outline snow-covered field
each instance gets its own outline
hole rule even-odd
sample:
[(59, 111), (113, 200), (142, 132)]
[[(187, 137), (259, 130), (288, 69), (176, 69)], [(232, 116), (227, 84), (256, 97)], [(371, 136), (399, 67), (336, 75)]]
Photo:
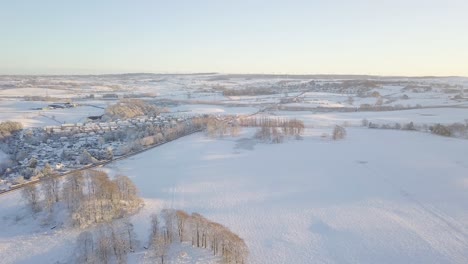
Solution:
[(47, 107), (51, 103), (46, 102), (28, 101), (0, 100), (0, 122), (9, 120), (14, 121), (21, 122), (24, 127), (40, 127), (52, 125), (56, 125), (66, 123), (71, 123), (84, 122), (88, 116), (101, 115), (104, 111), (103, 109), (90, 106), (81, 106), (74, 108), (58, 109), (36, 110), (34, 109)]
[(311, 111), (278, 111), (268, 114), (268, 116), (283, 118), (296, 118), (304, 121), (305, 125), (309, 127), (329, 127), (336, 124), (346, 124), (356, 126), (360, 126), (363, 119), (367, 119), (370, 122), (381, 124), (389, 124), (398, 123), (403, 124), (411, 122), (415, 124), (425, 124), (430, 125), (438, 123), (444, 124), (459, 123), (465, 123), (468, 118), (468, 108), (425, 108), (423, 109), (419, 109), (392, 111), (362, 112), (341, 112), (319, 113)]
[(53, 97), (57, 96), (63, 98), (67, 98), (72, 96), (72, 95), (69, 90), (63, 89), (58, 89), (36, 88), (13, 88), (15, 89), (10, 89), (0, 90), (0, 97), (13, 97), (34, 96), (53, 96)]
[(280, 145), (256, 144), (251, 151), (234, 139), (212, 140), (200, 135), (191, 136), (136, 157), (112, 165), (111, 169), (131, 176), (140, 189), (147, 202), (162, 200), (165, 207), (173, 207), (201, 213), (214, 220), (223, 223), (245, 239), (251, 251), (250, 262), (255, 263), (467, 263), (468, 256), (468, 141), (445, 138), (418, 133), (394, 131), (376, 131), (365, 129), (349, 129), (348, 139), (340, 142), (325, 140), (318, 136), (324, 131), (313, 131), (302, 141), (295, 141)]
[(252, 114), (258, 111), (258, 108), (252, 107), (235, 107), (211, 105), (188, 104), (186, 105), (182, 105), (175, 107), (170, 107), (171, 113), (176, 113), (178, 112), (190, 114), (212, 114), (221, 115), (225, 114), (232, 115), (237, 115), (235, 114), (243, 115)]
[[(324, 130), (309, 130), (303, 141), (289, 141), (283, 144), (258, 144), (243, 138), (249, 131), (237, 138), (218, 140), (207, 138), (201, 133), (181, 139), (132, 158), (114, 163), (104, 169), (130, 176), (139, 188), (146, 205), (133, 219), (139, 239), (146, 241), (149, 227), (149, 215), (166, 207), (201, 213), (210, 219), (222, 223), (245, 239), (250, 251), (250, 263), (467, 263), (468, 256), (468, 141), (434, 136), (422, 133), (349, 128), (347, 140), (334, 142), (320, 137)], [(3, 263), (35, 263), (39, 260), (49, 263), (58, 260), (66, 262), (73, 247), (78, 230), (51, 230), (38, 226), (39, 219), (33, 220), (21, 203), (17, 192), (1, 197), (0, 218), (4, 228), (0, 229), (0, 257)], [(137, 252), (129, 258), (137, 263), (144, 260), (144, 253)]]

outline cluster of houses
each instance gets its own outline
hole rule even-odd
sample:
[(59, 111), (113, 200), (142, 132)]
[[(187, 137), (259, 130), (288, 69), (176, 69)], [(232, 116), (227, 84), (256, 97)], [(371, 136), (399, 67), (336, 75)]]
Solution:
[(61, 173), (75, 169), (81, 168), (97, 161), (103, 161), (113, 159), (114, 156), (119, 156), (125, 154), (122, 149), (127, 147), (128, 143), (126, 139), (130, 136), (128, 131), (144, 131), (149, 127), (164, 133), (165, 129), (171, 128), (179, 124), (188, 124), (192, 121), (190, 117), (164, 115), (166, 116), (149, 117), (145, 117), (107, 122), (92, 122), (60, 125), (26, 129), (15, 135), (13, 140), (9, 141), (10, 156), (17, 161), (17, 165), (9, 171), (8, 177), (13, 179), (22, 176), (27, 179), (36, 175), (33, 173), (28, 173), (33, 175), (25, 175), (25, 171), (29, 171), (33, 168), (35, 172), (39, 172), (49, 165), (54, 170)]

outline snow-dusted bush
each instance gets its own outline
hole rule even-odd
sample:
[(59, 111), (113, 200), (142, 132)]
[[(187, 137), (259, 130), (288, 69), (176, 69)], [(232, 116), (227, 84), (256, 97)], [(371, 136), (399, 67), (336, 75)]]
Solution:
[(363, 120), (362, 118), (361, 124), (362, 122), (362, 126), (367, 127), (369, 125), (369, 121), (365, 118)]
[(23, 125), (19, 122), (10, 121), (0, 122), (0, 139), (4, 138), (2, 137), (7, 137), (11, 135), (12, 133), (23, 129)]
[(415, 126), (413, 122), (411, 122), (406, 124), (401, 128), (404, 130), (416, 130)]
[(42, 176), (40, 171), (36, 168), (27, 167), (20, 171), (21, 175), (27, 180), (31, 179), (33, 177), (38, 176)]
[(443, 125), (439, 124), (433, 125), (430, 129), (433, 134), (442, 135), (440, 136), (445, 136), (449, 137), (453, 135), (452, 134), (451, 130), (447, 127)]
[(346, 131), (344, 127), (336, 125), (334, 128), (332, 135), (333, 140), (337, 140), (344, 139), (346, 136)]
[(85, 149), (81, 155), (79, 159), (80, 164), (93, 164), (98, 162), (99, 161), (95, 158)]

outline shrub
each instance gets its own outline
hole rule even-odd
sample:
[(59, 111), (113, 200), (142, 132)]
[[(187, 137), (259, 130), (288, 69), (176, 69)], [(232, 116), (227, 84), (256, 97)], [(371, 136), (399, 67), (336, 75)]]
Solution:
[(364, 118), (362, 121), (362, 126), (367, 127), (369, 125), (369, 121), (368, 120)]
[(403, 126), (403, 130), (416, 130), (416, 129), (413, 122), (409, 122), (411, 123), (406, 124)]
[(346, 131), (344, 127), (336, 125), (334, 128), (333, 133), (333, 137), (332, 135), (333, 140), (337, 140), (344, 139), (346, 136)]
[(18, 131), (23, 129), (23, 125), (19, 122), (10, 121), (0, 122), (0, 138), (11, 135), (11, 133)]
[(438, 135), (445, 136), (449, 137), (453, 135), (452, 134), (449, 128), (445, 126), (440, 124), (436, 124), (436, 125), (430, 128), (431, 132)]

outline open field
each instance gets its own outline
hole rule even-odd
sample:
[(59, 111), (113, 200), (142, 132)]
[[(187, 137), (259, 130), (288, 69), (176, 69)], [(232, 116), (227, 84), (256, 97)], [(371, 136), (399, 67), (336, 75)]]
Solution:
[(192, 136), (134, 158), (111, 165), (111, 170), (130, 175), (140, 188), (147, 204), (163, 202), (166, 207), (173, 207), (201, 213), (217, 221), (222, 222), (246, 239), (250, 249), (252, 263), (421, 263), (462, 263), (468, 261), (468, 165), (467, 141), (443, 138), (409, 132), (377, 131), (350, 128), (348, 139), (339, 143), (321, 139), (318, 131), (309, 133), (303, 141), (290, 142), (282, 145), (255, 145), (252, 151), (237, 147), (236, 140), (211, 140), (199, 135)]
[[(214, 140), (199, 134), (184, 138), (142, 154), (107, 166), (105, 170), (129, 175), (139, 188), (146, 206), (132, 218), (139, 238), (144, 242), (149, 225), (148, 215), (163, 208), (177, 208), (199, 213), (224, 224), (245, 239), (251, 252), (250, 263), (393, 263), (397, 262), (462, 263), (468, 261), (468, 186), (467, 141), (440, 137), (413, 132), (380, 131), (364, 129), (348, 129), (348, 139), (336, 142), (321, 138), (322, 130), (309, 130), (302, 141), (291, 141), (281, 145), (249, 144), (241, 143), (249, 131), (235, 139)], [(38, 224), (39, 219), (31, 219), (16, 193), (2, 198), (0, 212), (4, 227), (0, 233), (1, 258), (7, 263), (28, 263), (39, 258), (46, 260), (65, 260), (73, 245), (78, 230), (51, 230)], [(144, 259), (144, 253), (138, 252), (129, 258), (137, 262)], [(29, 254), (11, 255), (12, 249)], [(20, 219), (14, 219), (19, 211)], [(41, 241), (40, 245), (33, 241)]]

